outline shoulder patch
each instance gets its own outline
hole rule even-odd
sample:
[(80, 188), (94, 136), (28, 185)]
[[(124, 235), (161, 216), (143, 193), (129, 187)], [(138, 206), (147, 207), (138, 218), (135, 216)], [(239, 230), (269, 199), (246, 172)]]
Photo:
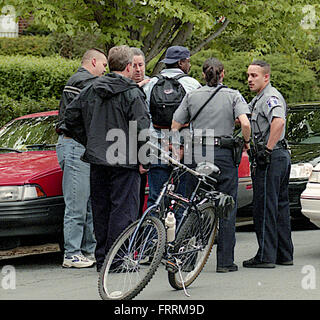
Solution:
[(267, 104), (269, 108), (274, 108), (272, 107), (278, 106), (280, 105), (280, 101), (278, 97), (274, 96), (270, 97), (267, 101)]

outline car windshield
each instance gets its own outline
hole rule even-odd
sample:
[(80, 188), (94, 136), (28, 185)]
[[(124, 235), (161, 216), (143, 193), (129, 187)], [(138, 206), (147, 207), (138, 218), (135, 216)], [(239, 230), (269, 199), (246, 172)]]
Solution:
[(58, 137), (55, 130), (56, 120), (57, 122), (57, 116), (41, 116), (43, 117), (26, 118), (12, 121), (3, 127), (0, 131), (0, 152), (17, 151), (17, 152), (35, 149), (52, 148), (56, 145)]
[(289, 109), (287, 120), (287, 138), (290, 144), (320, 144), (320, 106), (316, 107), (311, 108), (295, 108)]

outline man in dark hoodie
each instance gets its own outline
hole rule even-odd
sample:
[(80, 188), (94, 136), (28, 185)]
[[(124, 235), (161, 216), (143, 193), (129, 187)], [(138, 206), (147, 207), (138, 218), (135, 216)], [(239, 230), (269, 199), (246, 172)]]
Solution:
[(139, 208), (139, 192), (140, 182), (137, 141), (131, 140), (134, 135), (138, 136), (140, 131), (149, 128), (150, 120), (144, 94), (137, 84), (131, 80), (133, 71), (133, 51), (127, 46), (120, 46), (110, 49), (108, 56), (108, 62), (110, 73), (97, 79), (93, 84), (84, 89), (78, 97), (66, 108), (66, 125), (74, 138), (86, 147), (82, 159), (91, 164), (90, 175), (90, 181), (94, 228), (96, 240), (97, 241), (95, 255), (97, 263), (97, 271), (101, 268), (105, 257), (113, 243), (123, 230), (131, 223), (137, 219)]

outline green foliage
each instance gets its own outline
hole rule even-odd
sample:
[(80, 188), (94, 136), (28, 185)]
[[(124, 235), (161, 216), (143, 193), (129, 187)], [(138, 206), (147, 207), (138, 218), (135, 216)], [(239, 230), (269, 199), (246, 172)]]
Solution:
[(272, 71), (271, 76), (271, 82), (283, 95), (288, 103), (308, 101), (315, 101), (320, 100), (319, 88), (319, 83), (316, 78), (316, 73), (307, 66), (303, 59), (293, 58), (284, 54), (278, 54), (259, 56), (250, 52), (239, 52), (230, 57), (225, 57), (216, 50), (205, 50), (193, 56), (191, 59), (192, 66), (190, 74), (204, 84), (202, 76), (202, 65), (205, 60), (210, 57), (216, 57), (224, 64), (225, 70), (225, 75), (224, 84), (232, 88), (240, 91), (247, 101), (251, 100), (255, 94), (250, 92), (248, 88), (246, 74), (248, 65), (255, 59), (262, 59), (268, 62), (271, 66)]
[(77, 32), (77, 34), (73, 36), (70, 36), (65, 33), (54, 32), (50, 35), (51, 47), (53, 51), (63, 57), (71, 59), (80, 59), (87, 50), (93, 48), (98, 48), (104, 51), (104, 44), (101, 39), (101, 34), (99, 33), (92, 34), (85, 32)]
[[(44, 25), (51, 31), (58, 31), (71, 36), (80, 30), (93, 34), (100, 30), (106, 50), (115, 45), (124, 44), (142, 47), (148, 62), (155, 58), (169, 46), (174, 44), (187, 45), (192, 52), (199, 52), (205, 45), (205, 49), (213, 38), (218, 40), (214, 42), (216, 47), (233, 51), (233, 46), (244, 39), (251, 45), (240, 50), (249, 49), (265, 55), (277, 52), (287, 54), (304, 52), (312, 47), (319, 31), (319, 18), (312, 29), (306, 30), (301, 27), (302, 19), (310, 16), (310, 12), (306, 13), (302, 10), (309, 5), (314, 11), (314, 18), (319, 17), (319, 0), (298, 0), (292, 1), (282, 0), (256, 1), (222, 0), (211, 1), (203, 0), (194, 1), (170, 0), (124, 0), (120, 1), (72, 0), (67, 1), (63, 0), (50, 1), (36, 0), (0, 0), (0, 8), (4, 5), (13, 5), (17, 15), (25, 17), (32, 15), (36, 24)], [(222, 34), (227, 36), (231, 41), (219, 41), (225, 38), (218, 35), (226, 26), (226, 30)], [(227, 26), (220, 21), (221, 16), (225, 17), (228, 22)]]
[(0, 79), (1, 83), (0, 90), (0, 94), (4, 94), (16, 100), (20, 100), (26, 97), (40, 101), (41, 100), (47, 98), (53, 98), (60, 99), (61, 93), (64, 86), (69, 77), (75, 72), (80, 65), (80, 62), (75, 60), (69, 60), (59, 57), (47, 57), (41, 58), (30, 56), (0, 56)]
[(42, 56), (46, 56), (53, 54), (52, 44), (51, 46), (52, 41), (50, 37), (42, 36), (22, 36), (15, 38), (0, 38), (0, 51), (2, 55), (25, 55)]
[(54, 98), (43, 99), (39, 101), (25, 97), (20, 100), (21, 101), (17, 101), (11, 98), (6, 95), (2, 94), (0, 97), (0, 106), (1, 110), (0, 125), (1, 128), (5, 124), (13, 119), (23, 115), (39, 112), (58, 109), (59, 101)]
[[(101, 41), (101, 35), (98, 33), (94, 35), (84, 32), (79, 32), (75, 35), (71, 37), (64, 33), (53, 32), (46, 36), (34, 35), (23, 35), (16, 38), (0, 38), (0, 49), (1, 55), (17, 55), (48, 56), (59, 56), (70, 59), (80, 59), (86, 51), (91, 48), (102, 48), (105, 46)], [(35, 26), (32, 30), (36, 30)]]

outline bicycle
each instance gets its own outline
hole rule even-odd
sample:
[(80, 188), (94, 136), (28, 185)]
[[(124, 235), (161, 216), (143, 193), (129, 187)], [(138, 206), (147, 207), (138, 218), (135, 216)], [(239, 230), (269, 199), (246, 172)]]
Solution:
[[(218, 218), (227, 216), (234, 206), (234, 198), (216, 190), (216, 181), (220, 171), (218, 167), (208, 162), (199, 164), (195, 170), (191, 169), (173, 158), (166, 152), (149, 142), (152, 147), (160, 151), (161, 158), (165, 160), (173, 166), (172, 173), (162, 189), (154, 205), (146, 209), (141, 218), (127, 227), (113, 244), (106, 257), (99, 274), (98, 287), (100, 297), (104, 300), (127, 300), (132, 299), (141, 292), (152, 278), (163, 260), (168, 272), (168, 281), (173, 288), (184, 291), (187, 296), (189, 295), (186, 289), (198, 276), (206, 263), (212, 249), (218, 227)], [(197, 183), (189, 199), (174, 192), (175, 187), (181, 175), (187, 173), (191, 174), (197, 178)], [(166, 218), (173, 215), (178, 210), (184, 210), (182, 218), (172, 238), (172, 229), (166, 227)], [(211, 176), (207, 175), (208, 171), (212, 172)], [(171, 238), (168, 242), (167, 235)]]

